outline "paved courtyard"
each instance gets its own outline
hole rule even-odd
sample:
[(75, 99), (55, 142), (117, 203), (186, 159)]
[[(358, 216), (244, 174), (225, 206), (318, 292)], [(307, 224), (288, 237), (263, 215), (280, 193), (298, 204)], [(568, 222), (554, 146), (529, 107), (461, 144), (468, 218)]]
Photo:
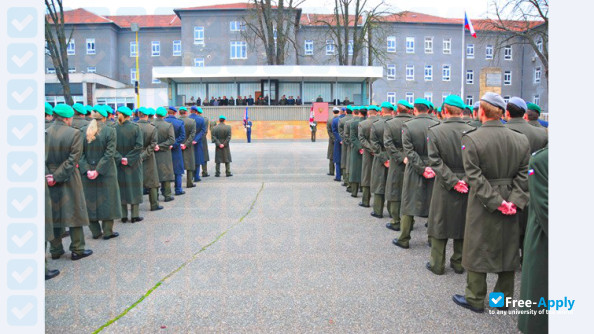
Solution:
[[(435, 276), (424, 268), (430, 253), (423, 219), (417, 219), (409, 250), (400, 249), (390, 243), (399, 233), (384, 228), (389, 218), (377, 219), (370, 216), (371, 209), (358, 207), (360, 198), (354, 199), (328, 175), (327, 144), (325, 140), (320, 142), (258, 141), (248, 144), (231, 141), (233, 177), (214, 178), (214, 164), (209, 163), (210, 176), (171, 202), (162, 203), (164, 210), (149, 213), (148, 197), (141, 206), (143, 221), (135, 224), (116, 222), (114, 229), (121, 236), (110, 240), (93, 240), (89, 230), (85, 228), (87, 246), (95, 254), (79, 261), (71, 261), (69, 255), (58, 260), (48, 260), (50, 267), (61, 270), (59, 277), (46, 282), (46, 333), (90, 333), (101, 329), (103, 333), (166, 333), (244, 332), (289, 333), (301, 332), (470, 333), (516, 333), (517, 316), (508, 315), (476, 314), (455, 305), (451, 299), (452, 294), (464, 292), (466, 275), (457, 275), (448, 266), (444, 276)], [(493, 287), (496, 275), (488, 275), (489, 290)], [(516, 275), (516, 295), (519, 296), (519, 275)], [(214, 148), (210, 145), (212, 161)]]

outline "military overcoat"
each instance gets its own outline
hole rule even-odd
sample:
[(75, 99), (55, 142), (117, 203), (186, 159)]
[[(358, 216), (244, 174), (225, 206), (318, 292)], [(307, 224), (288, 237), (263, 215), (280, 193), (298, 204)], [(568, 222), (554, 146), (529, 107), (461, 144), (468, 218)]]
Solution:
[(146, 120), (140, 120), (136, 123), (140, 127), (143, 134), (143, 148), (140, 155), (143, 167), (143, 187), (148, 189), (153, 188), (157, 188), (160, 186), (157, 168), (156, 155), (154, 149), (157, 144), (158, 137), (157, 128)]
[(344, 144), (340, 145), (341, 155), (341, 161), (340, 159), (341, 168), (346, 168), (347, 155), (346, 150), (347, 152), (347, 146), (344, 141), (346, 139), (345, 134), (345, 124), (348, 120), (352, 119), (352, 114), (346, 114), (339, 120), (338, 125), (338, 131), (340, 135), (341, 140)]
[(363, 156), (359, 152), (363, 147), (359, 139), (358, 133), (359, 125), (364, 119), (360, 117), (354, 117), (349, 126), (349, 130), (351, 147), (349, 169), (349, 182), (361, 183), (362, 164)]
[[(212, 133), (213, 139), (216, 145), (215, 148), (215, 163), (228, 163), (232, 162), (232, 159), (230, 149), (230, 142), (232, 134), (231, 127), (224, 123), (220, 123), (213, 128)], [(218, 146), (223, 143), (224, 147), (222, 149)]]
[(329, 119), (326, 124), (326, 127), (329, 138), (328, 144), (327, 155), (327, 159), (331, 160), (332, 161), (333, 160), (334, 140), (334, 136), (332, 132), (332, 123), (333, 119), (338, 116), (334, 116), (334, 117)]
[(203, 117), (204, 121), (204, 131), (202, 139), (203, 157), (203, 161), (204, 163), (210, 160), (209, 157), (208, 145), (207, 136), (208, 133), (210, 128), (209, 126), (210, 120), (205, 116), (200, 115), (199, 117)]
[[(115, 160), (117, 168), (117, 174), (120, 190), (121, 204), (141, 204), (143, 200), (142, 186), (143, 187), (143, 173), (142, 160), (139, 158), (143, 148), (143, 141), (142, 132), (138, 124), (126, 119), (122, 124), (119, 124), (115, 127), (117, 140), (115, 156)], [(127, 158), (127, 165), (121, 165), (122, 158)]]
[(183, 121), (179, 119), (172, 115), (170, 115), (164, 118), (165, 121), (170, 123), (173, 125), (175, 137), (175, 141), (172, 145), (171, 153), (172, 157), (173, 169), (175, 175), (180, 175), (184, 174), (184, 161), (180, 145), (185, 142), (186, 138), (185, 130)]
[(388, 172), (388, 176), (386, 181), (385, 198), (388, 201), (401, 201), (405, 167), (407, 166), (402, 162), (406, 156), (402, 144), (402, 124), (412, 119), (412, 114), (403, 113), (396, 116), (392, 119), (386, 122), (384, 133), (384, 142), (386, 150), (390, 160)]
[(204, 163), (203, 141), (203, 137), (206, 130), (205, 129), (206, 127), (204, 122), (204, 118), (196, 114), (192, 114), (188, 117), (195, 121), (196, 127), (196, 133), (193, 140), (197, 143), (193, 146), (194, 152), (194, 163), (197, 168)]
[(377, 121), (379, 117), (375, 116), (370, 116), (365, 120), (360, 122), (358, 126), (358, 134), (359, 140), (364, 150), (364, 153), (362, 159), (362, 164), (361, 187), (365, 186), (369, 187), (371, 183), (371, 172), (373, 157), (371, 153), (370, 133), (373, 122)]
[(172, 155), (169, 147), (175, 143), (175, 137), (173, 125), (167, 122), (163, 119), (157, 117), (153, 123), (157, 130), (157, 145), (159, 146), (159, 150), (155, 152), (159, 182), (170, 182), (175, 180), (173, 168)]
[(186, 149), (182, 151), (183, 157), (184, 169), (191, 171), (195, 171), (196, 169), (195, 154), (192, 142), (193, 142), (196, 134), (196, 122), (192, 119), (187, 116), (180, 116), (180, 118), (184, 124), (184, 128), (186, 136), (186, 139), (184, 143), (186, 147)]
[(385, 124), (387, 120), (388, 116), (383, 116), (373, 123), (370, 132), (370, 142), (372, 150), (373, 158), (371, 172), (371, 178), (370, 189), (372, 194), (385, 194), (385, 189), (388, 172), (388, 168), (383, 164), (390, 159), (384, 147), (384, 134)]

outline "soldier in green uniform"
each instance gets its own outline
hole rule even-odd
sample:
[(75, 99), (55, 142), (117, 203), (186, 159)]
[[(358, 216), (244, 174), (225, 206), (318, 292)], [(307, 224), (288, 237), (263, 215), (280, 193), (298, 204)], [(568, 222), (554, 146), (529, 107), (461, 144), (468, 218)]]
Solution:
[(455, 95), (446, 96), (442, 112), (445, 119), (442, 123), (429, 128), (427, 141), (428, 149), (429, 163), (436, 175), (429, 212), (428, 223), (428, 234), (431, 239), (431, 252), (430, 261), (425, 266), (436, 275), (443, 275), (445, 271), (445, 252), (448, 239), (453, 239), (453, 254), (450, 259), (450, 265), (456, 273), (463, 273), (461, 262), (466, 211), (468, 195), (468, 184), (466, 180), (462, 159), (461, 141), (462, 133), (474, 129), (460, 117), (465, 106), (461, 98)]
[(193, 145), (193, 141), (196, 134), (196, 122), (192, 119), (188, 117), (187, 108), (185, 107), (180, 107), (179, 111), (180, 115), (180, 118), (183, 122), (186, 135), (186, 140), (181, 146), (184, 163), (187, 172), (186, 176), (187, 180), (186, 185), (187, 188), (192, 188), (196, 186), (193, 182), (194, 177), (194, 173), (196, 169), (194, 150)]
[(467, 210), (463, 249), (462, 264), (467, 271), (467, 283), (465, 295), (453, 295), (453, 301), (458, 305), (479, 313), (484, 312), (484, 301), (487, 292), (486, 273), (498, 273), (498, 279), (493, 291), (503, 293), (506, 298), (513, 298), (514, 288), (514, 271), (519, 268), (519, 249), (520, 229), (517, 212), (524, 209), (528, 201), (528, 163), (530, 155), (530, 147), (526, 137), (505, 127), (500, 120), (506, 106), (502, 97), (494, 93), (486, 93), (480, 100), (479, 117), (483, 123), (482, 127), (465, 133), (462, 138), (462, 154), (465, 172), (470, 189)]
[(540, 116), (541, 110), (541, 108), (537, 105), (533, 103), (528, 103), (527, 106), (527, 110), (524, 117), (528, 122), (531, 125), (537, 127), (543, 127), (538, 120)]
[(333, 161), (334, 140), (335, 140), (332, 130), (332, 122), (334, 118), (338, 117), (338, 109), (335, 108), (333, 111), (333, 117), (328, 120), (326, 124), (327, 131), (329, 138), (327, 153), (327, 159), (329, 159), (329, 173), (326, 174), (332, 176), (334, 176), (335, 175), (334, 170), (335, 169)]
[(45, 129), (47, 129), (53, 122), (53, 107), (47, 102), (45, 102)]
[(388, 204), (388, 210), (392, 217), (392, 221), (386, 224), (386, 228), (396, 231), (400, 231), (400, 213), (402, 190), (405, 167), (404, 160), (406, 156), (402, 144), (402, 125), (413, 118), (413, 106), (405, 100), (399, 100), (396, 107), (397, 115), (392, 119), (386, 122), (384, 133), (384, 141), (386, 149), (390, 159), (388, 172), (388, 176), (386, 183), (385, 197)]
[(392, 118), (392, 104), (388, 102), (382, 102), (379, 114), (378, 112), (379, 119), (373, 123), (370, 132), (370, 141), (373, 157), (372, 165), (370, 189), (374, 196), (373, 203), (373, 212), (371, 212), (371, 216), (378, 218), (383, 218), (384, 205), (385, 199), (385, 189), (389, 165), (388, 166), (389, 157), (384, 145), (384, 131), (386, 121)]
[(198, 110), (200, 114), (198, 115), (204, 118), (205, 127), (205, 131), (202, 138), (202, 144), (204, 161), (202, 165), (202, 177), (206, 177), (210, 176), (207, 169), (207, 163), (209, 160), (209, 155), (208, 146), (207, 135), (209, 131), (210, 130), (212, 134), (212, 130), (211, 123), (207, 117), (203, 115), (203, 112), (201, 108)]
[(358, 205), (364, 207), (369, 207), (371, 194), (370, 190), (371, 180), (372, 164), (373, 160), (372, 151), (370, 140), (370, 132), (373, 123), (378, 120), (377, 111), (374, 106), (369, 106), (365, 107), (361, 107), (368, 110), (368, 118), (365, 120), (359, 123), (358, 133), (359, 139), (364, 151), (363, 153), (361, 178), (362, 200)]
[(405, 249), (409, 249), (410, 233), (413, 226), (415, 216), (424, 217), (428, 217), (434, 178), (435, 174), (429, 165), (429, 161), (427, 147), (427, 134), (429, 127), (440, 123), (427, 114), (430, 104), (424, 99), (416, 99), (414, 105), (414, 109), (417, 116), (411, 120), (403, 124), (402, 129), (402, 144), (406, 155), (405, 164), (406, 164), (403, 185), (401, 208), (401, 233), (398, 239), (394, 239), (393, 243), (397, 246)]
[(464, 107), (462, 111), (462, 120), (468, 123), (472, 121), (473, 121), (472, 114), (473, 112), (471, 106), (467, 105), (464, 105)]
[(347, 182), (349, 176), (345, 174), (346, 172), (347, 152), (347, 142), (345, 142), (346, 138), (345, 133), (345, 124), (348, 120), (352, 119), (352, 109), (348, 110), (342, 107), (341, 114), (347, 114), (339, 120), (338, 127), (338, 131), (342, 140), (340, 150), (341, 148), (341, 157), (340, 161), (341, 173), (343, 176), (343, 181), (342, 186), (348, 186)]
[(359, 186), (361, 179), (363, 148), (359, 140), (358, 133), (359, 123), (367, 118), (367, 109), (361, 109), (358, 107), (354, 107), (353, 110), (354, 115), (352, 120), (349, 124), (349, 129), (351, 148), (349, 164), (349, 180), (352, 197), (357, 197)]
[(480, 120), (478, 116), (478, 111), (480, 103), (481, 102), (476, 102), (473, 107), (473, 113), (474, 117), (473, 118), (469, 123), (470, 126), (475, 127), (477, 128), (482, 126), (482, 122)]
[[(537, 300), (541, 298), (548, 299), (548, 275), (549, 271), (548, 264), (548, 194), (548, 147), (533, 153), (530, 160), (528, 173), (530, 198), (528, 212), (528, 221), (524, 245), (525, 254), (523, 255), (520, 300)], [(524, 333), (546, 333), (548, 329), (548, 315), (544, 313), (539, 315), (525, 314), (520, 314), (518, 318), (518, 328)], [(532, 308), (539, 311), (543, 310), (533, 303)]]
[[(351, 192), (349, 177), (350, 170), (349, 166), (350, 162), (351, 145), (350, 134), (350, 125), (354, 118), (353, 114), (354, 110), (352, 106), (350, 105), (346, 107), (347, 111), (347, 117), (350, 109), (350, 118), (344, 122), (344, 129), (343, 131), (344, 137), (342, 137), (345, 148), (345, 162), (344, 169), (345, 167), (344, 184), (345, 182), (347, 187), (346, 191)], [(341, 159), (342, 161), (342, 156)]]
[(222, 115), (219, 118), (219, 123), (213, 128), (212, 133), (213, 140), (216, 145), (215, 148), (215, 155), (216, 171), (215, 176), (218, 177), (220, 176), (220, 164), (224, 162), (225, 166), (226, 176), (228, 177), (233, 176), (230, 169), (230, 164), (232, 161), (229, 143), (231, 139), (231, 127), (225, 123), (226, 117)]
[(53, 124), (46, 130), (45, 143), (45, 167), (46, 181), (49, 187), (52, 211), (52, 222), (54, 229), (54, 238), (51, 242), (50, 252), (53, 259), (58, 259), (65, 253), (62, 242), (62, 229), (68, 227), (71, 240), (70, 248), (72, 260), (78, 260), (93, 254), (92, 250), (85, 250), (85, 244), (83, 226), (89, 225), (88, 214), (80, 174), (76, 166), (83, 151), (82, 132), (71, 127), (72, 119), (74, 112), (70, 106), (63, 104), (58, 104), (54, 109), (56, 118)]
[(173, 201), (174, 199), (171, 189), (171, 184), (175, 179), (172, 160), (171, 147), (175, 141), (175, 136), (173, 126), (171, 123), (165, 121), (164, 118), (167, 114), (167, 110), (160, 106), (156, 111), (156, 117), (153, 123), (157, 131), (157, 144), (155, 148), (155, 155), (157, 166), (158, 177), (161, 184), (161, 192), (164, 197), (165, 202)]
[(89, 122), (84, 115), (88, 114), (86, 109), (83, 105), (79, 103), (75, 103), (72, 107), (75, 112), (72, 123), (72, 127), (76, 129), (81, 130), (89, 124)]
[(115, 157), (116, 164), (118, 168), (118, 180), (120, 188), (122, 215), (122, 223), (128, 222), (128, 217), (127, 206), (130, 205), (131, 209), (131, 223), (142, 221), (144, 218), (139, 216), (139, 204), (143, 202), (142, 193), (143, 186), (142, 163), (140, 157), (143, 147), (143, 141), (142, 132), (139, 126), (135, 123), (130, 121), (131, 111), (127, 106), (120, 106), (117, 111), (118, 113), (118, 125), (116, 126), (117, 142)]
[(93, 120), (81, 130), (84, 136), (83, 153), (79, 163), (88, 214), (90, 222), (89, 226), (93, 239), (99, 239), (102, 235), (104, 240), (118, 237), (119, 233), (113, 231), (114, 220), (122, 217), (120, 192), (117, 175), (117, 171), (114, 159), (117, 141), (115, 129), (106, 125), (107, 112), (103, 107), (92, 113)]
[(150, 206), (150, 211), (155, 211), (163, 209), (163, 207), (159, 205), (158, 196), (158, 189), (160, 185), (155, 152), (159, 150), (158, 146), (157, 146), (158, 134), (157, 128), (149, 122), (149, 117), (153, 115), (154, 109), (149, 108), (139, 110), (139, 119), (136, 124), (140, 127), (143, 135), (143, 148), (140, 154), (140, 160), (142, 161), (143, 171), (143, 188), (148, 190)]

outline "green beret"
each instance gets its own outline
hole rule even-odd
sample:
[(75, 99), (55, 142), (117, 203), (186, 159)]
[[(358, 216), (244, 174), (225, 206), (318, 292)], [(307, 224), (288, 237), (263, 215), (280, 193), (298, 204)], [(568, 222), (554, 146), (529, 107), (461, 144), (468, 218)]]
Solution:
[(387, 101), (383, 102), (382, 101), (381, 108), (387, 108), (391, 109), (393, 107), (391, 103)]
[(444, 103), (445, 104), (455, 107), (462, 108), (460, 109), (465, 109), (466, 107), (461, 97), (456, 95), (450, 95), (445, 98)]
[(397, 101), (397, 105), (401, 105), (411, 109), (414, 108), (413, 105), (412, 105), (406, 100), (402, 99)]
[(377, 111), (381, 111), (381, 108), (379, 106), (375, 105), (371, 106)]
[(528, 110), (532, 110), (538, 112), (540, 115), (541, 111), (541, 108), (537, 105), (533, 103), (527, 103), (527, 106)]
[(146, 114), (150, 116), (155, 115), (156, 111), (154, 108), (147, 108), (147, 112), (149, 112)]
[(197, 108), (199, 113), (202, 114), (203, 112), (202, 108), (200, 107)]
[(54, 113), (59, 116), (66, 118), (70, 118), (73, 117), (74, 113), (74, 111), (72, 107), (66, 104), (58, 104), (54, 109)]
[(138, 112), (146, 115), (152, 115), (151, 112), (150, 108), (140, 107), (138, 110)]
[(156, 115), (163, 117), (165, 117), (167, 114), (167, 110), (163, 107), (158, 107), (156, 110)]
[(93, 110), (93, 106), (89, 105), (88, 105), (86, 106), (85, 107), (86, 112), (87, 110), (87, 114), (90, 114)]
[(76, 112), (84, 115), (88, 114), (86, 109), (83, 105), (79, 103), (75, 103), (72, 107)]
[(223, 119), (226, 120), (226, 117), (224, 115), (220, 115), (219, 118), (219, 119)]
[(353, 111), (354, 109), (352, 105), (349, 105), (345, 108), (348, 110)]
[(179, 108), (179, 111), (186, 111), (187, 113), (187, 108), (184, 106), (183, 106)]
[(108, 113), (106, 108), (104, 106), (98, 105), (94, 107), (93, 106), (93, 110), (98, 113), (104, 117), (108, 117)]
[(53, 107), (47, 102), (45, 102), (45, 113), (48, 115), (53, 115)]
[(133, 111), (129, 108), (125, 106), (120, 106), (117, 110), (117, 112), (124, 114), (126, 116), (131, 116), (132, 112)]
[(115, 113), (112, 107), (108, 105), (104, 105), (105, 110), (110, 114), (114, 114)]
[(421, 104), (427, 106), (429, 108), (431, 108), (431, 103), (425, 99), (418, 98), (414, 100), (414, 104)]

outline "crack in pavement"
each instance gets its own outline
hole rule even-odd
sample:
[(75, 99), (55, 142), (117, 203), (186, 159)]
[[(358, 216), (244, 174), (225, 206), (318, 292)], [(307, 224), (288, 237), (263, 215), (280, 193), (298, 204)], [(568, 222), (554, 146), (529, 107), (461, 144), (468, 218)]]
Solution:
[(220, 234), (212, 241), (203, 247), (195, 253), (185, 262), (171, 272), (160, 280), (139, 299), (121, 313), (112, 319), (108, 321), (92, 333), (95, 334), (100, 332), (127, 314), (127, 313), (138, 305), (168, 279), (192, 262), (197, 259), (198, 255), (220, 240), (224, 236), (230, 231), (240, 224), (252, 211), (264, 187), (264, 182), (262, 182), (261, 186), (257, 193), (248, 210), (239, 220)]

